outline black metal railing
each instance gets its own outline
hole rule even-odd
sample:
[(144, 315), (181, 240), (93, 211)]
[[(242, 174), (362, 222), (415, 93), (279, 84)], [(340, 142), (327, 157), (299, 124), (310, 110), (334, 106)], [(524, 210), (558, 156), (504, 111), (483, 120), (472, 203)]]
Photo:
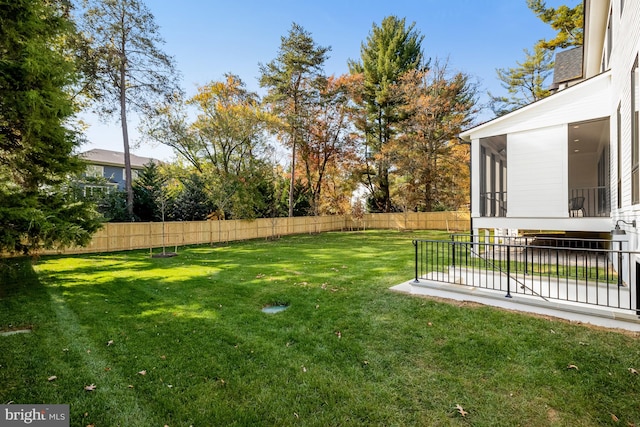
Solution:
[(484, 192), (480, 194), (480, 214), (484, 217), (506, 217), (507, 213), (507, 191), (495, 191), (493, 192)]
[(515, 236), (487, 235), (451, 234), (451, 240), (458, 242), (475, 242), (494, 243), (512, 245), (539, 246), (566, 248), (589, 249), (623, 249), (620, 241), (613, 241), (609, 239), (595, 238), (568, 237), (564, 234), (554, 233), (538, 233), (530, 235)]
[(535, 238), (498, 237), (482, 241), (465, 236), (453, 236), (451, 241), (415, 240), (415, 282), (422, 280), (442, 282), (481, 288), (502, 292), (507, 298), (517, 294), (534, 296), (546, 301), (557, 300), (573, 303), (621, 309), (640, 316), (640, 284), (636, 279), (637, 273), (632, 267), (636, 255), (640, 253), (622, 250), (621, 242), (615, 242), (599, 239), (551, 239), (542, 245), (536, 244)]
[(610, 191), (608, 187), (604, 186), (595, 187), (573, 188), (569, 190), (569, 204), (568, 208), (570, 217), (606, 217), (610, 216), (611, 207), (610, 206)]

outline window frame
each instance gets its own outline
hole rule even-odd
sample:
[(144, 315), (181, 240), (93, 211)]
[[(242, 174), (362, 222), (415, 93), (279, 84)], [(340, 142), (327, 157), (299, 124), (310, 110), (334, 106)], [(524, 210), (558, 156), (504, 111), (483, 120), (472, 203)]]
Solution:
[(633, 206), (640, 203), (640, 172), (639, 168), (640, 152), (640, 131), (639, 127), (640, 117), (638, 110), (638, 104), (639, 80), (640, 72), (638, 69), (639, 62), (637, 54), (630, 74), (631, 80), (630, 101), (631, 151), (631, 193)]

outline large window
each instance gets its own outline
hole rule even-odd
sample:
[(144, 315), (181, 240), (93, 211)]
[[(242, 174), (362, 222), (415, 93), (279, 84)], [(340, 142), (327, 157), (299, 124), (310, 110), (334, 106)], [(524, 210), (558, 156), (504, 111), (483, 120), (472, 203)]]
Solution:
[(638, 109), (638, 104), (639, 80), (640, 73), (638, 69), (638, 58), (637, 56), (631, 72), (631, 149), (632, 169), (631, 174), (632, 181), (631, 186), (632, 200), (632, 204), (636, 204), (640, 203), (640, 184), (639, 161), (640, 140), (639, 129), (639, 125), (640, 119)]

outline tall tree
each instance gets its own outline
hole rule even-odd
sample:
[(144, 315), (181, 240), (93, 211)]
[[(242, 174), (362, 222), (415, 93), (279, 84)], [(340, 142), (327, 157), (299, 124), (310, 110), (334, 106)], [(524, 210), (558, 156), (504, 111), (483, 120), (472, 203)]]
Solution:
[[(254, 218), (257, 210), (262, 209), (262, 201), (257, 190), (264, 175), (265, 158), (270, 148), (265, 139), (265, 128), (271, 117), (263, 111), (258, 95), (254, 92), (248, 91), (240, 78), (232, 74), (227, 74), (224, 80), (213, 82), (199, 88), (198, 92), (188, 103), (196, 108), (197, 118), (193, 125), (197, 150), (195, 167), (199, 164), (209, 183), (216, 208), (222, 210), (235, 218)], [(187, 147), (182, 151), (189, 151)]]
[(548, 96), (552, 93), (545, 86), (554, 66), (553, 54), (556, 49), (562, 49), (583, 44), (584, 11), (582, 1), (572, 8), (563, 4), (557, 8), (547, 7), (545, 0), (527, 0), (527, 5), (544, 23), (549, 24), (557, 33), (551, 40), (541, 39), (534, 45), (533, 52), (525, 49), (525, 58), (523, 62), (518, 62), (516, 67), (496, 69), (497, 76), (501, 83), (502, 87), (508, 91), (509, 96), (495, 96), (489, 93), (490, 101), (490, 107), (496, 116), (503, 115), (518, 108)]
[[(351, 124), (349, 120), (349, 105), (347, 88), (348, 82), (348, 76), (332, 77), (322, 81), (323, 86), (319, 90), (317, 102), (311, 105), (308, 116), (309, 120), (307, 138), (301, 146), (300, 155), (305, 180), (311, 199), (312, 214), (329, 213), (337, 211), (330, 203), (321, 204), (322, 191), (330, 184), (346, 180), (347, 166), (351, 166), (355, 159), (355, 140), (351, 131)], [(331, 186), (334, 200), (340, 198), (337, 189), (340, 185)]]
[(75, 30), (68, 18), (69, 10), (66, 2), (41, 0), (15, 0), (3, 3), (0, 11), (0, 251), (29, 253), (44, 247), (63, 246), (87, 243), (99, 226), (96, 213), (89, 204), (75, 199), (67, 177), (80, 171), (83, 166), (72, 153), (79, 144), (77, 133), (69, 126), (76, 110), (69, 91), (77, 76), (75, 65), (64, 53), (63, 43)]
[(489, 93), (490, 101), (489, 105), (496, 116), (501, 116), (514, 110), (551, 95), (551, 91), (544, 87), (548, 77), (552, 74), (554, 63), (552, 59), (553, 53), (536, 45), (533, 53), (526, 49), (524, 51), (526, 59), (522, 62), (518, 62), (516, 67), (505, 69), (497, 69), (496, 73), (502, 87), (507, 90), (508, 96), (495, 96)]
[(395, 174), (400, 177), (399, 182), (398, 194), (405, 209), (416, 209), (424, 211), (432, 211), (440, 209), (456, 209), (468, 200), (469, 190), (468, 146), (460, 146), (457, 142), (457, 135), (467, 126), (471, 124), (476, 112), (477, 85), (464, 73), (451, 73), (446, 63), (442, 64), (436, 62), (428, 71), (420, 70), (409, 70), (402, 78), (397, 88), (398, 94), (404, 101), (401, 108), (407, 118), (398, 124), (400, 136), (386, 147), (396, 166)]
[(299, 25), (294, 22), (287, 36), (281, 38), (281, 44), (277, 57), (266, 65), (260, 64), (260, 85), (268, 89), (268, 94), (264, 100), (273, 106), (274, 113), (280, 116), (284, 126), (282, 139), (291, 149), (291, 174), (289, 190), (289, 216), (294, 216), (296, 158), (298, 146), (304, 142), (306, 130), (304, 125), (308, 107), (316, 94), (318, 82), (324, 80), (323, 66), (331, 47), (317, 46), (310, 34)]
[(351, 74), (360, 73), (364, 75), (363, 99), (368, 116), (364, 129), (367, 153), (365, 156), (367, 160), (373, 158), (375, 162), (375, 176), (367, 171), (367, 182), (374, 201), (374, 208), (379, 211), (388, 212), (392, 209), (389, 185), (389, 173), (390, 163), (382, 148), (394, 138), (393, 126), (401, 119), (399, 112), (399, 102), (393, 95), (393, 87), (405, 72), (412, 69), (417, 69), (422, 65), (423, 57), (421, 46), (423, 38), (415, 29), (415, 23), (407, 26), (404, 18), (400, 19), (395, 16), (385, 17), (380, 26), (373, 24), (372, 32), (361, 46), (361, 62), (349, 61), (349, 67)]
[[(264, 180), (271, 176), (267, 156), (271, 148), (267, 143), (265, 129), (273, 119), (271, 115), (265, 112), (256, 93), (248, 91), (240, 78), (232, 74), (227, 74), (224, 80), (211, 82), (199, 88), (197, 94), (185, 102), (176, 97), (156, 108), (155, 113), (146, 120), (144, 127), (146, 135), (155, 141), (171, 146), (201, 174), (215, 207), (236, 218), (253, 218), (262, 208), (261, 188)], [(190, 117), (186, 107), (191, 107), (197, 118), (194, 122)]]
[(118, 116), (122, 131), (125, 167), (125, 177), (128, 213), (133, 216), (133, 197), (128, 118), (128, 111), (148, 112), (155, 100), (171, 95), (177, 88), (174, 60), (159, 48), (164, 42), (160, 35), (152, 14), (141, 0), (83, 0), (86, 10), (81, 21), (83, 33), (89, 47), (84, 58), (87, 64), (86, 69), (93, 72), (89, 92), (95, 101), (98, 113), (105, 117)]
[(527, 0), (527, 5), (544, 23), (548, 24), (557, 32), (554, 38), (547, 40), (543, 39), (538, 42), (536, 46), (544, 49), (553, 51), (558, 48), (562, 49), (573, 46), (580, 46), (583, 44), (584, 30), (584, 1), (579, 1), (577, 5), (572, 8), (563, 4), (557, 8), (547, 7), (545, 0)]

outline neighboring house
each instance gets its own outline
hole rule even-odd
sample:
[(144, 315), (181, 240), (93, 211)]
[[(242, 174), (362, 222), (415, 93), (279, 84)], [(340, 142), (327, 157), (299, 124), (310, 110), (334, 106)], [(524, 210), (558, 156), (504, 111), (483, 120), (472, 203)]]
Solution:
[(472, 145), (472, 225), (475, 234), (488, 229), (549, 230), (605, 237), (617, 224), (627, 232), (630, 250), (638, 250), (638, 232), (634, 224), (640, 225), (640, 150), (639, 131), (640, 85), (638, 68), (640, 45), (640, 1), (608, 0), (585, 0), (584, 46), (557, 53), (553, 95), (461, 133), (460, 137)]
[[(87, 178), (102, 178), (93, 183), (89, 180), (81, 184), (86, 195), (93, 191), (100, 191), (125, 188), (125, 170), (124, 153), (120, 152), (101, 149), (93, 149), (79, 154), (79, 157), (87, 163), (87, 167), (84, 176)], [(139, 172), (150, 162), (159, 163), (156, 159), (130, 154), (130, 158), (133, 181), (137, 178)]]

